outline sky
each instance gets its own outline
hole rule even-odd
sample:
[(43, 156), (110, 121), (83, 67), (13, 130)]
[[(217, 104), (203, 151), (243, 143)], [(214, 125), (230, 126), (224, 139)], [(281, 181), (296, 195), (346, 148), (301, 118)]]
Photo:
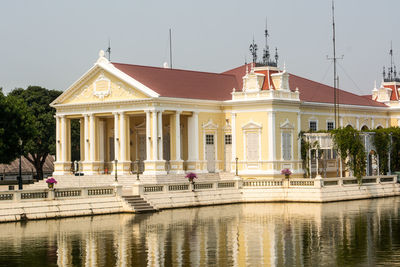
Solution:
[[(249, 46), (253, 38), (257, 44), (260, 60), (265, 42), (264, 34), (265, 24), (268, 19), (269, 44), (272, 49), (278, 47), (280, 68), (285, 64), (289, 72), (312, 80), (333, 85), (333, 64), (326, 56), (332, 57), (332, 35), (331, 0), (255, 0), (251, 1), (229, 0), (126, 0), (106, 1), (100, 0), (70, 1), (38, 0), (3, 0), (0, 4), (0, 85), (5, 93), (18, 87), (25, 88), (29, 85), (38, 85), (50, 89), (65, 90), (88, 70), (97, 61), (99, 49), (107, 49), (109, 38), (111, 42), (111, 61), (122, 63), (162, 67), (163, 63), (169, 60), (169, 29), (172, 29), (173, 68), (220, 73), (251, 61)], [(341, 88), (357, 94), (370, 94), (375, 82), (379, 85), (382, 79), (382, 67), (390, 64), (389, 50), (392, 41), (395, 61), (400, 63), (400, 41), (398, 12), (400, 8), (400, 0), (335, 0), (337, 56), (342, 58), (337, 65)]]

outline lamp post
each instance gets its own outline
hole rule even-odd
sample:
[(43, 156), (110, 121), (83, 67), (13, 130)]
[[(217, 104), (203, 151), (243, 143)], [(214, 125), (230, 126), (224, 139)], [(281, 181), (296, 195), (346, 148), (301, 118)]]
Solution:
[(139, 181), (139, 168), (140, 160), (135, 161), (137, 162), (137, 169), (136, 173), (137, 177), (136, 176), (137, 179), (135, 180)]
[(115, 182), (118, 182), (117, 170), (117, 166), (118, 160), (116, 159), (114, 160), (115, 166), (114, 170), (115, 174)]
[(22, 169), (21, 165), (22, 159), (22, 141), (20, 138), (18, 142), (19, 144), (20, 149), (19, 164), (19, 173), (17, 178), (18, 182), (18, 189), (21, 190), (23, 189), (22, 176)]
[(235, 169), (236, 167), (235, 172), (235, 176), (238, 176), (238, 157), (235, 158), (236, 163), (235, 166), (236, 164)]

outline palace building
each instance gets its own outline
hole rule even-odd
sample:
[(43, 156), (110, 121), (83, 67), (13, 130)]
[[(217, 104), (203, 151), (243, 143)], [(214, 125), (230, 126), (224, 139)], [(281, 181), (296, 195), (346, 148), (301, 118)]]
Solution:
[[(133, 171), (135, 163), (148, 175), (182, 174), (189, 171), (201, 173), (235, 172), (237, 167), (240, 177), (268, 177), (281, 176), (280, 171), (285, 168), (290, 168), (295, 176), (303, 177), (302, 161), (298, 136), (300, 131), (329, 130), (335, 128), (333, 88), (295, 75), (277, 67), (277, 61), (266, 60), (263, 64), (246, 64), (222, 73), (212, 73), (114, 63), (109, 62), (100, 50), (98, 61), (50, 105), (56, 109), (57, 149), (54, 175), (65, 175), (71, 173), (71, 120), (80, 120), (80, 168), (85, 175), (112, 174), (116, 165), (118, 174), (127, 175)], [(372, 129), (380, 127), (398, 126), (400, 121), (400, 81), (392, 67), (379, 88), (374, 88), (370, 96), (362, 96), (339, 90), (337, 94), (340, 107), (338, 126), (359, 129)]]

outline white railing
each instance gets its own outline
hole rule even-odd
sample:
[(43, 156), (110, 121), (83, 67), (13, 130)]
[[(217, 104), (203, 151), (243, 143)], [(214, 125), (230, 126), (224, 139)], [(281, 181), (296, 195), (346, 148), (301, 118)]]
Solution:
[(133, 186), (133, 194), (137, 195), (146, 194), (158, 193), (173, 192), (173, 193), (180, 192), (189, 192), (198, 191), (231, 189), (235, 188), (238, 189), (241, 185), (242, 181), (238, 180), (227, 180), (223, 181), (219, 181), (201, 182), (190, 183), (190, 182), (171, 184), (172, 183), (164, 184), (156, 184), (158, 185), (150, 184), (137, 184)]
[(122, 186), (103, 186), (101, 187), (91, 187), (73, 188), (47, 189), (25, 190), (21, 190), (9, 191), (0, 193), (0, 204), (4, 201), (12, 201), (16, 202), (23, 201), (46, 200), (53, 200), (73, 198), (86, 198), (104, 196), (122, 196)]
[[(326, 187), (333, 186), (343, 186), (354, 185), (358, 185), (359, 183), (358, 179), (355, 177), (337, 177), (333, 178), (326, 178), (322, 179), (322, 186)], [(397, 176), (395, 175), (386, 175), (384, 176), (368, 176), (362, 177), (361, 185), (388, 184), (393, 184), (397, 182)]]
[[(315, 187), (319, 188), (324, 187), (341, 186), (345, 186), (358, 185), (359, 183), (357, 178), (353, 177), (336, 177), (334, 178), (323, 178), (317, 179), (301, 178), (291, 178), (287, 179), (283, 178), (265, 179), (249, 179), (243, 181), (243, 188), (310, 188)], [(386, 176), (366, 176), (362, 178), (362, 185), (371, 185), (397, 183), (397, 176), (393, 175), (388, 175)]]

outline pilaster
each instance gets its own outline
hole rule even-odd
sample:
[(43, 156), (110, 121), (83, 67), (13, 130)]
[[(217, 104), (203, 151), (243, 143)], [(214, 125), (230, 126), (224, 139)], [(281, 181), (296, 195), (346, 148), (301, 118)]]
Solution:
[(199, 131), (198, 114), (197, 110), (192, 113), (192, 116), (188, 118), (188, 153), (187, 170), (190, 171), (197, 171), (201, 169), (201, 164), (199, 160)]

